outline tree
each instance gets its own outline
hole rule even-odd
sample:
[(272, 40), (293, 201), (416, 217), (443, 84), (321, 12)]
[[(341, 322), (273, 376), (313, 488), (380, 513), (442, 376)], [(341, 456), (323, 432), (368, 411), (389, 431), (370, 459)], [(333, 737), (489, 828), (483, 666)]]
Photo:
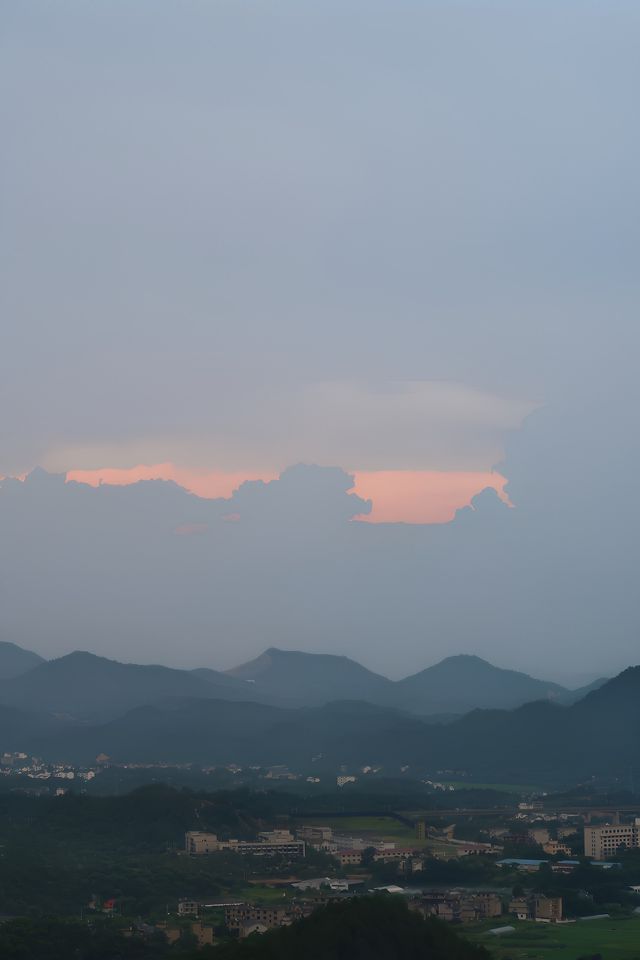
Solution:
[(483, 947), (477, 947), (458, 937), (452, 929), (436, 918), (422, 918), (417, 912), (411, 911), (403, 898), (386, 895), (370, 896), (329, 903), (306, 918), (286, 927), (271, 930), (264, 934), (217, 948), (216, 957), (220, 960), (302, 960), (372, 960), (415, 960), (418, 956), (428, 960), (489, 960), (489, 955)]

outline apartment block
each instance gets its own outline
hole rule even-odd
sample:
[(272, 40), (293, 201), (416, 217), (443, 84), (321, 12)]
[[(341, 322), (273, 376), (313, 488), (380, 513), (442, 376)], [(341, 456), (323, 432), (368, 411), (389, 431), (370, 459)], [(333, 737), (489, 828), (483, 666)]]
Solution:
[(185, 851), (191, 855), (206, 855), (223, 850), (233, 852), (241, 855), (305, 857), (305, 841), (296, 840), (289, 831), (279, 830), (262, 833), (257, 841), (246, 841), (235, 839), (222, 841), (214, 834), (197, 831), (190, 831), (185, 834)]
[(584, 855), (595, 860), (607, 860), (614, 856), (623, 848), (640, 848), (640, 818), (636, 818), (633, 823), (623, 824), (607, 824), (596, 826), (584, 826)]

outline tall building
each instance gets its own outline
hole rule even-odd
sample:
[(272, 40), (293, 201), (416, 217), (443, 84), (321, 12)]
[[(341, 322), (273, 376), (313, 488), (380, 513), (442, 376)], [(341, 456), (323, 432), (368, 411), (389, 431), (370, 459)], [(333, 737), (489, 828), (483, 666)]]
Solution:
[(584, 826), (584, 855), (595, 860), (607, 860), (616, 855), (621, 849), (640, 848), (640, 818), (636, 818), (633, 823), (623, 824), (607, 824), (596, 826)]
[(534, 898), (534, 919), (555, 922), (562, 920), (563, 906), (562, 897), (548, 897), (541, 895)]

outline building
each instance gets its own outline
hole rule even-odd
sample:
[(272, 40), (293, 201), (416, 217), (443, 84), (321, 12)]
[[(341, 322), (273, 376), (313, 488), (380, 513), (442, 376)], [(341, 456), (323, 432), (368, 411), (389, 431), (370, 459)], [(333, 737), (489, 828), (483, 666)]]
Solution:
[(214, 931), (213, 926), (198, 921), (191, 924), (191, 932), (196, 937), (198, 948), (201, 948), (208, 945), (213, 945), (214, 941)]
[(396, 847), (395, 845), (387, 847), (376, 847), (376, 851), (373, 857), (374, 861), (390, 862), (395, 861), (401, 861), (413, 856), (416, 851), (413, 847)]
[(550, 840), (550, 836), (549, 829), (545, 827), (541, 828), (532, 828), (529, 833), (532, 840), (537, 844), (542, 845), (546, 843)]
[[(190, 927), (190, 932), (195, 936), (198, 948), (214, 944), (214, 931), (213, 926), (205, 924), (199, 921), (194, 921)], [(157, 926), (164, 934), (170, 944), (178, 943), (183, 938), (184, 928), (172, 924), (160, 923)]]
[(228, 906), (224, 911), (225, 923), (230, 932), (242, 938), (256, 932), (263, 932), (272, 928), (290, 925), (293, 921), (305, 915), (306, 911), (300, 907), (287, 905), (263, 906), (252, 904), (242, 904)]
[(222, 846), (216, 834), (209, 833), (198, 831), (190, 831), (185, 834), (185, 849), (188, 854), (193, 855), (205, 855), (220, 850)]
[(331, 827), (319, 825), (309, 825), (300, 827), (296, 831), (297, 838), (313, 844), (319, 844), (325, 842), (331, 842), (333, 838), (333, 831)]
[(571, 847), (557, 840), (551, 839), (543, 844), (543, 848), (544, 852), (552, 856), (563, 854), (566, 856), (570, 857), (572, 853)]
[(424, 916), (436, 916), (444, 921), (457, 923), (472, 922), (502, 916), (502, 902), (498, 893), (490, 892), (473, 893), (465, 894), (454, 891), (447, 893), (436, 891), (425, 895), (419, 900), (411, 904), (411, 908), (418, 911)]
[(544, 859), (512, 858), (506, 858), (496, 862), (498, 867), (511, 868), (527, 872), (534, 872), (538, 870), (542, 864), (548, 863), (548, 860)]
[(530, 905), (528, 900), (524, 897), (519, 897), (511, 900), (508, 907), (508, 912), (515, 915), (518, 920), (526, 920), (530, 919)]
[(346, 849), (338, 851), (335, 855), (342, 866), (353, 865), (360, 865), (362, 861), (362, 850)]
[(597, 860), (606, 860), (617, 853), (622, 849), (640, 848), (640, 818), (636, 818), (633, 823), (623, 824), (608, 824), (596, 826), (584, 826), (584, 855)]
[(183, 916), (198, 916), (199, 908), (198, 902), (184, 899), (179, 901), (178, 906), (178, 915)]
[(349, 888), (349, 884), (348, 880), (339, 878), (320, 877), (293, 882), (291, 886), (295, 889), (302, 891), (311, 890), (320, 890), (324, 887), (329, 889), (333, 892), (348, 892)]
[(536, 896), (533, 905), (533, 915), (535, 920), (547, 922), (557, 922), (562, 920), (563, 906), (562, 897), (554, 897)]
[(454, 841), (456, 852), (458, 856), (477, 855), (491, 854), (496, 852), (496, 847), (490, 843), (468, 841)]
[(241, 855), (299, 857), (305, 857), (305, 841), (296, 840), (288, 830), (275, 830), (259, 834), (258, 841), (245, 841), (234, 839), (223, 841), (219, 840), (216, 834), (212, 834), (199, 831), (190, 831), (185, 834), (185, 851), (191, 855), (206, 855), (223, 850), (237, 853)]
[(338, 775), (336, 781), (337, 787), (342, 787), (349, 783), (354, 783), (358, 780), (355, 776), (349, 775)]

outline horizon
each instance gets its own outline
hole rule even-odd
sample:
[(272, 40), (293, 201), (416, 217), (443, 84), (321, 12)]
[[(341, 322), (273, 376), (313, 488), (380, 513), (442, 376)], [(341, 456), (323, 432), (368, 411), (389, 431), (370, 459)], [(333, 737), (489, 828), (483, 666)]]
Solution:
[[(70, 657), (76, 654), (82, 654), (130, 666), (157, 666), (189, 672), (203, 668), (226, 673), (231, 673), (271, 653), (298, 654), (309, 657), (322, 656), (348, 660), (381, 677), (395, 683), (413, 676), (416, 674), (401, 675), (396, 677), (370, 670), (366, 663), (356, 660), (344, 654), (324, 653), (300, 650), (292, 648), (267, 647), (249, 660), (229, 666), (222, 666), (211, 663), (194, 666), (183, 666), (152, 661), (145, 663), (135, 660), (117, 659), (99, 654), (87, 649), (74, 649), (48, 658), (34, 649), (27, 651), (37, 654), (45, 663)], [(465, 659), (475, 660), (498, 670), (514, 672), (545, 682), (555, 683), (571, 691), (577, 691), (597, 680), (611, 680), (626, 670), (640, 665), (630, 663), (615, 672), (610, 676), (604, 678), (597, 673), (585, 673), (576, 675), (575, 681), (546, 676), (536, 676), (508, 665), (492, 663), (475, 653), (459, 652), (450, 654), (440, 660), (427, 664), (416, 673), (438, 666), (446, 661)], [(0, 641), (22, 649), (26, 649), (10, 641)]]

